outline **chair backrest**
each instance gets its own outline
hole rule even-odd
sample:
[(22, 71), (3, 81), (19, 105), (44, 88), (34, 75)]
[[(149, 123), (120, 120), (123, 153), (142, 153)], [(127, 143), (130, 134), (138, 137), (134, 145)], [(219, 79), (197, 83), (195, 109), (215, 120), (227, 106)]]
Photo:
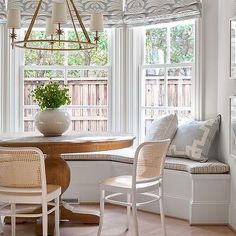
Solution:
[(139, 182), (146, 182), (153, 181), (157, 180), (162, 177), (164, 168), (164, 164), (166, 155), (170, 142), (169, 138), (168, 140), (162, 140), (154, 142), (145, 142), (140, 145), (139, 146), (136, 151), (135, 156), (133, 174), (133, 178), (134, 184), (138, 183)]
[(31, 188), (38, 189), (45, 193), (46, 190), (46, 176), (45, 171), (44, 156), (41, 150), (37, 148), (12, 148), (0, 147), (0, 187), (17, 189), (22, 188)]

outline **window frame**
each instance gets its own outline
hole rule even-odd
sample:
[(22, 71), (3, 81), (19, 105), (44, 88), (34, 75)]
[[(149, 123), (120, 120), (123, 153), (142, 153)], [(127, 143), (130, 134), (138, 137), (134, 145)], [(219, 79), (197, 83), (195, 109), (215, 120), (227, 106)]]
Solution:
[[(160, 68), (165, 69), (165, 85), (168, 83), (166, 69), (173, 67), (187, 67), (192, 66), (192, 87), (191, 100), (192, 104), (191, 109), (193, 118), (200, 119), (202, 118), (202, 80), (200, 64), (201, 58), (199, 58), (200, 53), (202, 49), (201, 47), (200, 26), (201, 24), (200, 19), (187, 20), (188, 21), (194, 21), (195, 29), (195, 48), (194, 46), (195, 55), (194, 62), (186, 63), (171, 63), (168, 60), (167, 63), (161, 64), (145, 64), (145, 29), (153, 27), (154, 26), (141, 27), (139, 31), (142, 36), (142, 44), (138, 46), (141, 47), (142, 52), (143, 50), (141, 62), (138, 66), (139, 66), (139, 74), (138, 85), (139, 89), (138, 94), (139, 92), (138, 102), (139, 104), (137, 113), (138, 119), (138, 128), (136, 129), (136, 133), (138, 137), (138, 143), (144, 142), (145, 132), (145, 125), (143, 125), (144, 119), (145, 106), (143, 106), (144, 93), (143, 90), (144, 75), (143, 74), (145, 69), (152, 68)], [(176, 22), (172, 23), (172, 27), (179, 24), (180, 20)], [(174, 106), (173, 110), (180, 110), (182, 109)], [(160, 24), (159, 27), (164, 27), (167, 23), (163, 24)], [(156, 109), (154, 106), (152, 109)], [(169, 59), (171, 57), (166, 57)], [(163, 106), (163, 111), (165, 108)]]
[[(131, 133), (136, 135), (135, 145), (141, 142), (140, 133), (140, 121), (139, 117), (140, 109), (140, 84), (141, 72), (140, 65), (144, 65), (142, 61), (144, 57), (142, 48), (143, 46), (143, 39), (140, 35), (140, 31), (144, 27), (128, 27), (124, 26), (123, 28), (111, 28), (110, 47), (110, 76), (111, 80), (108, 92), (110, 98), (108, 102), (110, 107), (109, 113), (110, 121), (110, 130), (113, 132)], [(3, 37), (6, 41), (7, 48), (5, 48), (6, 56), (10, 62), (15, 60), (15, 68), (8, 68), (2, 81), (2, 90), (5, 95), (2, 101), (2, 132), (14, 132), (23, 131), (23, 72), (22, 66), (23, 60), (22, 53), (20, 53), (18, 48), (14, 48), (15, 54), (15, 59), (13, 50), (11, 50), (10, 42), (7, 29)], [(199, 120), (203, 118), (204, 113), (203, 111), (204, 91), (203, 87), (204, 83), (203, 78), (204, 48), (203, 44), (202, 19), (195, 19), (195, 64), (195, 91), (194, 118)], [(18, 35), (23, 38), (19, 30)], [(13, 118), (12, 114), (16, 114)], [(123, 101), (120, 100), (122, 96)], [(20, 99), (17, 98), (18, 94)], [(15, 102), (12, 100), (18, 100)]]
[[(104, 108), (108, 110), (107, 115), (108, 113), (107, 120), (107, 132), (112, 131), (113, 124), (112, 123), (112, 114), (111, 110), (112, 106), (111, 99), (112, 94), (111, 90), (112, 84), (112, 66), (111, 62), (112, 52), (111, 42), (112, 34), (111, 30), (109, 30), (108, 35), (108, 61), (107, 65), (103, 66), (99, 66), (91, 65), (92, 66), (84, 65), (67, 65), (68, 59), (68, 52), (65, 52), (64, 65), (24, 65), (24, 53), (21, 54), (19, 59), (22, 63), (20, 66), (20, 74), (19, 78), (20, 82), (20, 88), (22, 88), (20, 91), (20, 97), (22, 97), (20, 104), (21, 109), (19, 109), (20, 117), (19, 116), (20, 131), (24, 132), (24, 121), (27, 120), (33, 121), (34, 120), (33, 116), (31, 119), (25, 119), (24, 114), (25, 107), (30, 108), (34, 108), (39, 106), (37, 105), (24, 105), (24, 71), (28, 69), (33, 70), (54, 70), (63, 71), (65, 77), (59, 81), (63, 80), (66, 85), (67, 81), (67, 72), (70, 70), (85, 70), (89, 69), (94, 70), (107, 70), (108, 74), (107, 80), (108, 86), (108, 102), (106, 106), (86, 105), (87, 106), (79, 105), (66, 105), (61, 107), (65, 109), (74, 108), (90, 109), (95, 108)], [(23, 37), (23, 33), (25, 29), (24, 28), (20, 30), (21, 37)], [(41, 28), (36, 28), (36, 30), (41, 30)]]

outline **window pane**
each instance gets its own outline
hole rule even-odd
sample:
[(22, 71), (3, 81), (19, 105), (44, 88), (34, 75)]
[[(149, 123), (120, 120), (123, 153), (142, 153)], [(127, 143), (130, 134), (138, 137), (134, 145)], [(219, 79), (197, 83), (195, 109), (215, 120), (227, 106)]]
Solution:
[(54, 80), (59, 79), (64, 79), (64, 71), (60, 70), (30, 70), (26, 69), (24, 72), (24, 75), (25, 79), (32, 80), (47, 80), (53, 78)]
[[(37, 104), (30, 95), (31, 91), (36, 88), (39, 84), (48, 82), (51, 79), (59, 82), (68, 86), (71, 99), (71, 104), (62, 108), (71, 114), (72, 123), (70, 129), (76, 131), (93, 131), (104, 132), (108, 130), (108, 89), (109, 67), (107, 66), (108, 62), (108, 37), (109, 31), (106, 31), (100, 35), (100, 40), (98, 49), (87, 51), (67, 52), (69, 51), (57, 52), (37, 51), (25, 50), (25, 65), (28, 65), (24, 69), (24, 131), (35, 131), (34, 118), (39, 109)], [(65, 29), (65, 33), (63, 38), (75, 39), (75, 33), (69, 29)], [(33, 32), (34, 36), (39, 39), (44, 37), (44, 33), (38, 30)], [(78, 47), (78, 44), (65, 45), (66, 43), (61, 45), (61, 47), (67, 46), (73, 48)], [(81, 32), (79, 32), (80, 39), (83, 40)], [(44, 69), (41, 65), (45, 65), (48, 66)], [(94, 35), (90, 34), (92, 40)], [(29, 66), (35, 66), (32, 68)]]
[[(63, 65), (65, 57), (63, 52), (56, 51), (50, 52), (52, 51), (36, 50), (30, 50), (28, 49), (24, 51), (25, 53), (25, 65)], [(45, 39), (45, 33), (42, 31), (34, 31), (33, 30), (31, 39)], [(47, 46), (48, 48), (48, 44), (46, 43), (42, 43), (38, 42), (36, 43), (32, 43), (32, 46), (42, 47), (42, 48)], [(56, 45), (53, 47), (58, 47), (63, 48), (65, 44), (61, 43), (61, 45)]]
[(87, 105), (85, 106), (94, 105), (98, 106), (103, 105), (107, 105), (108, 103), (108, 82), (105, 78), (105, 80), (86, 80), (88, 81), (82, 80), (69, 80), (68, 83), (71, 99), (72, 100), (71, 104), (74, 105)]
[(67, 78), (69, 79), (74, 78), (87, 79), (85, 80), (92, 79), (108, 78), (108, 70), (93, 70), (89, 69), (85, 70), (86, 69), (82, 70), (81, 69), (79, 70), (68, 70)]
[(191, 67), (183, 68), (185, 67), (180, 67), (178, 68), (172, 68), (168, 70), (168, 98), (168, 106), (171, 107), (191, 107), (191, 102), (192, 82), (192, 69)]
[(194, 38), (195, 34), (194, 29), (194, 25), (192, 24), (182, 24), (184, 25), (180, 25), (173, 27), (171, 27), (171, 36), (170, 34), (171, 40), (171, 63), (193, 62), (194, 58)]
[(145, 106), (150, 107), (150, 106), (157, 107), (165, 106), (165, 87), (164, 74), (164, 70), (162, 69), (148, 69), (146, 70), (145, 83)]
[(154, 28), (150, 29), (147, 29), (146, 32), (146, 41), (145, 45), (146, 49), (146, 57), (145, 55), (146, 60), (146, 64), (162, 64), (166, 63), (167, 59), (167, 28)]
[[(100, 66), (107, 65), (108, 63), (108, 35), (106, 31), (101, 33), (100, 32), (99, 37), (98, 48), (96, 49), (86, 51), (70, 52), (69, 54), (68, 61), (68, 65), (95, 65)], [(76, 36), (74, 32), (69, 30), (68, 35), (69, 39), (76, 40)], [(79, 48), (78, 44), (74, 44), (70, 46), (73, 48)], [(93, 40), (95, 35), (91, 33), (89, 33), (91, 40)], [(81, 40), (84, 40), (84, 36), (83, 38), (81, 31), (79, 35), (79, 36)]]
[(107, 128), (108, 114), (108, 109), (106, 108), (94, 108), (90, 109), (86, 108), (75, 108), (68, 110), (71, 116), (72, 120), (71, 129), (75, 131), (88, 131), (99, 132), (103, 132), (107, 131), (108, 127)]

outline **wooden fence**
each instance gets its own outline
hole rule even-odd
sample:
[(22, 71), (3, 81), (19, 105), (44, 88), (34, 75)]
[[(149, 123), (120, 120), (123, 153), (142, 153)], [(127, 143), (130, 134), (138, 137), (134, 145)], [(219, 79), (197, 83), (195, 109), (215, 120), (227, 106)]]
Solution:
[[(68, 85), (72, 102), (70, 106), (66, 109), (70, 114), (72, 118), (71, 130), (80, 131), (85, 131), (104, 132), (108, 130), (108, 80), (103, 78), (98, 80), (69, 80)], [(166, 112), (165, 108), (170, 107), (173, 109), (169, 111), (180, 112), (178, 113), (189, 115), (191, 106), (191, 79), (172, 79), (168, 80), (167, 92), (168, 96), (166, 98), (166, 88), (164, 80), (160, 79), (147, 78), (145, 83), (145, 101), (143, 105), (145, 108), (145, 122), (147, 127), (154, 118)], [(31, 97), (29, 96), (31, 91), (37, 86), (37, 82), (30, 80), (25, 80), (24, 93), (24, 103), (25, 107), (24, 112), (24, 127), (25, 131), (34, 131), (35, 129), (33, 120), (35, 115), (39, 109), (38, 108)]]

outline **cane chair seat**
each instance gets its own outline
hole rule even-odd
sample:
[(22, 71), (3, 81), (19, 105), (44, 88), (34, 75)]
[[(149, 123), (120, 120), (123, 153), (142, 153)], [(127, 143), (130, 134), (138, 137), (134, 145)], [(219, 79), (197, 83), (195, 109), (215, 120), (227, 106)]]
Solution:
[[(33, 204), (42, 204), (42, 192), (38, 189), (32, 188), (26, 188), (25, 191), (23, 191), (17, 188), (13, 189), (3, 188), (5, 187), (0, 187), (0, 201), (7, 202), (9, 201), (16, 204), (22, 204), (26, 203)], [(54, 185), (47, 185), (47, 196), (46, 194), (47, 201), (51, 201), (60, 195), (61, 191), (60, 186)]]
[[(128, 176), (119, 176), (107, 179), (101, 182), (100, 185), (104, 190), (109, 190), (113, 189), (114, 191), (117, 190), (124, 193), (128, 192), (132, 192), (132, 176), (130, 175), (126, 175)], [(136, 190), (137, 192), (142, 191), (142, 192), (146, 190), (148, 191), (148, 188), (156, 185), (159, 184), (159, 180), (151, 182), (145, 182), (147, 179), (145, 178), (139, 178), (139, 181), (142, 181), (136, 185)], [(142, 183), (143, 181), (144, 181), (144, 183)]]

